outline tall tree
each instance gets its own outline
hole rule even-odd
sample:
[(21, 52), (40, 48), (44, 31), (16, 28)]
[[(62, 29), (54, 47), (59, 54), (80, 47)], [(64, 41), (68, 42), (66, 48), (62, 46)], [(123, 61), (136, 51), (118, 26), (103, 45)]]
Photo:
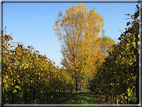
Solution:
[(58, 18), (56, 21), (54, 26), (53, 27), (55, 31), (55, 33), (58, 37), (62, 44), (62, 50), (61, 50), (63, 57), (61, 64), (75, 77), (76, 83), (76, 90), (78, 90), (78, 82), (83, 79), (84, 76), (92, 74), (93, 69), (95, 69), (94, 62), (97, 61), (98, 57), (98, 52), (101, 41), (101, 39), (99, 39), (100, 35), (100, 32), (102, 32), (102, 37), (104, 34), (103, 25), (104, 25), (103, 21), (104, 21), (102, 17), (93, 9), (89, 12), (85, 5), (81, 4), (78, 4), (78, 6), (69, 6), (69, 9), (66, 9), (66, 12), (64, 16), (60, 11), (58, 17)]

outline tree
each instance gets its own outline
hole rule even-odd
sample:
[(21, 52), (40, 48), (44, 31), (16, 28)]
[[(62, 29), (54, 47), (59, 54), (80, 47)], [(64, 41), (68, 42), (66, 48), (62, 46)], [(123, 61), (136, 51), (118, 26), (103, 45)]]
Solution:
[[(138, 44), (139, 38), (138, 40), (139, 30), (139, 20), (138, 16), (139, 10), (136, 11), (134, 15), (131, 15), (131, 16), (133, 20), (132, 22), (127, 22), (127, 26), (130, 26), (124, 30), (127, 30), (123, 32), (118, 39), (120, 40), (120, 43), (116, 45), (113, 46), (112, 51), (108, 52), (108, 55), (103, 63), (99, 69), (99, 70), (95, 76), (93, 82), (93, 87), (96, 88), (96, 91), (100, 91), (104, 94), (106, 95), (106, 93), (109, 95), (114, 97), (115, 98), (123, 100), (121, 101), (125, 101), (125, 99), (127, 99), (127, 103), (129, 103), (128, 101), (131, 96), (132, 98), (132, 93), (135, 93), (136, 91), (137, 100), (137, 104), (139, 100), (138, 87), (139, 82), (138, 81), (139, 74), (138, 69), (138, 59), (139, 55), (138, 50)], [(138, 10), (138, 6), (137, 4), (137, 8)]]
[(58, 18), (56, 21), (54, 26), (53, 27), (55, 31), (55, 33), (58, 37), (62, 44), (62, 50), (61, 50), (63, 57), (61, 64), (70, 72), (75, 79), (76, 81), (76, 90), (78, 90), (78, 82), (84, 78), (84, 76), (91, 75), (95, 69), (94, 62), (96, 62), (98, 58), (98, 52), (101, 41), (101, 39), (99, 39), (100, 35), (99, 33), (102, 32), (102, 37), (104, 34), (103, 25), (104, 25), (103, 21), (104, 21), (102, 17), (93, 9), (89, 12), (85, 5), (81, 4), (78, 4), (78, 6), (69, 6), (69, 9), (66, 9), (66, 14), (64, 15), (63, 16), (61, 12), (59, 12)]
[[(139, 68), (138, 70), (139, 66), (139, 53), (138, 49), (139, 51), (139, 46), (138, 42), (140, 41), (139, 38), (139, 20), (140, 22), (139, 17), (139, 6), (137, 3), (136, 8), (137, 6), (137, 11), (132, 15), (131, 16), (131, 17), (133, 21), (131, 22), (127, 22), (127, 26), (128, 26), (130, 27), (126, 28), (126, 30), (121, 36), (119, 39), (119, 40), (124, 41), (128, 44), (130, 44), (129, 46), (131, 51), (129, 51), (134, 53), (133, 57), (134, 56), (136, 58), (135, 63), (134, 62), (133, 67), (137, 77), (136, 80), (136, 92), (137, 100), (137, 104), (139, 104)], [(131, 14), (127, 14), (128, 16)]]

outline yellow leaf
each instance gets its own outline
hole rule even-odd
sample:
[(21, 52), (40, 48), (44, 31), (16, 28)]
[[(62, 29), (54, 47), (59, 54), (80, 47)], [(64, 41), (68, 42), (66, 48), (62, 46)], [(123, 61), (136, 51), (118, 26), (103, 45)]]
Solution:
[(18, 90), (14, 89), (13, 93), (16, 93), (17, 91)]
[(20, 89), (22, 89), (18, 86), (15, 86), (15, 88)]

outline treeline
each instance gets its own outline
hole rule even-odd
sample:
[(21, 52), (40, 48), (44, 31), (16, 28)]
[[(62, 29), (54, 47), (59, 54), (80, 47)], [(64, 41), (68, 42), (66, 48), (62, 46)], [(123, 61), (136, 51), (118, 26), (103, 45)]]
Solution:
[(103, 95), (106, 96), (106, 101), (108, 97), (109, 96), (110, 96), (115, 99), (117, 99), (117, 103), (126, 103), (128, 104), (133, 95), (137, 96), (137, 104), (138, 102), (138, 91), (138, 80), (139, 65), (138, 67), (139, 59), (139, 51), (138, 53), (139, 47), (138, 45), (139, 41), (139, 7), (137, 4), (137, 10), (134, 15), (131, 15), (131, 17), (133, 21), (131, 22), (127, 22), (127, 26), (128, 26), (118, 39), (120, 40), (120, 43), (117, 44), (112, 47), (114, 48), (110, 51), (108, 51), (108, 55), (105, 59), (101, 66), (98, 67), (98, 70), (94, 77), (95, 78), (91, 81), (92, 89), (93, 91), (98, 92)]
[(2, 58), (2, 96), (3, 103), (16, 103), (17, 97), (14, 96), (18, 96), (18, 99), (27, 103), (27, 94), (31, 94), (33, 97), (33, 103), (36, 103), (36, 93), (46, 93), (47, 95), (47, 101), (49, 101), (48, 98), (48, 91), (50, 94), (50, 100), (53, 100), (53, 95), (56, 91), (60, 94), (61, 91), (65, 91), (69, 90), (71, 93), (74, 87), (74, 82), (71, 76), (65, 69), (61, 69), (55, 66), (55, 63), (49, 59), (44, 55), (40, 55), (38, 50), (36, 50), (31, 46), (24, 47), (24, 45), (20, 43), (15, 43), (10, 35), (8, 35), (3, 32), (1, 32), (3, 41), (2, 42), (2, 47), (3, 51)]

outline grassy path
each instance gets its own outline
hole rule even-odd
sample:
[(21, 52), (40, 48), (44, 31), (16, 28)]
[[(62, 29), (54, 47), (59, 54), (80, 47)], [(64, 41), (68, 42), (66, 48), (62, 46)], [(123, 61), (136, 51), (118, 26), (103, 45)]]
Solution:
[(97, 103), (94, 98), (94, 95), (86, 92), (77, 92), (79, 93), (74, 93), (71, 97), (63, 101), (62, 104), (97, 104)]
[(96, 92), (91, 92), (91, 89), (90, 91), (89, 86), (86, 86), (82, 88), (82, 91), (75, 91), (72, 95), (72, 96), (67, 98), (62, 102), (59, 104), (115, 104), (115, 102), (113, 101), (111, 101), (110, 97), (109, 99), (106, 103), (105, 98), (106, 97), (99, 97), (101, 96), (95, 93)]
[(82, 90), (83, 91), (73, 91), (72, 95), (71, 93), (70, 95), (69, 93), (61, 97), (59, 97), (55, 99), (54, 100), (54, 101), (49, 102), (45, 101), (40, 103), (44, 104), (48, 104), (46, 103), (50, 104), (48, 103), (53, 104), (98, 104), (95, 99), (94, 93), (90, 91), (90, 89), (86, 86), (87, 87), (83, 87)]
[(78, 91), (78, 92), (75, 91), (72, 95), (72, 96), (66, 99), (62, 102), (60, 103), (65, 104), (98, 104), (95, 99), (93, 91), (92, 93), (88, 86), (85, 87), (84, 88), (83, 86), (82, 91)]
[(44, 100), (45, 101), (40, 102), (40, 104), (115, 104), (115, 102), (112, 102), (110, 98), (109, 97), (109, 101), (107, 102), (105, 101), (105, 97), (102, 97), (94, 92), (91, 92), (91, 91), (88, 86), (86, 86), (82, 88), (82, 91), (73, 91), (73, 92), (72, 94), (68, 93), (62, 96), (58, 97), (52, 101), (48, 101), (48, 102)]

